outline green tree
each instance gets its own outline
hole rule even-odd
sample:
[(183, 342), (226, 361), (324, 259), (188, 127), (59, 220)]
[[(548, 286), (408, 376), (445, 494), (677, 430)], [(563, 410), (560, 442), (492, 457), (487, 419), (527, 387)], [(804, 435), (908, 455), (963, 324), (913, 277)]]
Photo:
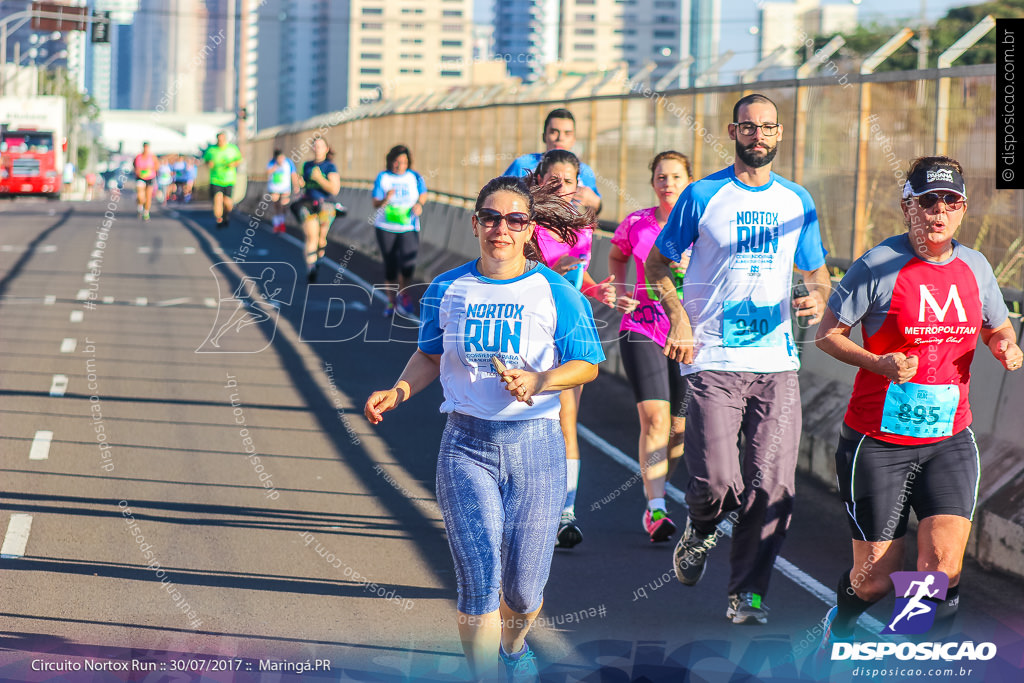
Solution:
[[(938, 56), (987, 15), (997, 18), (1024, 18), (1024, 0), (998, 0), (974, 5), (951, 8), (945, 16), (929, 26), (930, 42), (928, 53), (928, 68), (936, 68)], [(917, 20), (914, 16), (882, 24), (876, 22), (866, 26), (858, 26), (854, 32), (842, 34), (846, 42), (840, 53), (847, 59), (859, 62), (879, 48), (902, 27), (906, 26), (917, 31)], [(995, 31), (990, 31), (957, 60), (957, 65), (966, 65), (995, 63)], [(909, 41), (900, 48), (879, 67), (877, 71), (896, 71), (917, 69), (917, 51)], [(815, 49), (821, 48), (833, 35), (815, 37)]]

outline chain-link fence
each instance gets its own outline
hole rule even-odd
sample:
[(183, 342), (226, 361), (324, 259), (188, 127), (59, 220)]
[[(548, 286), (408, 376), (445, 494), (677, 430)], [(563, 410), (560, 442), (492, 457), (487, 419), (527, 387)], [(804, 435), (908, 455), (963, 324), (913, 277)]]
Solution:
[[(732, 163), (734, 144), (726, 134), (736, 99), (750, 92), (763, 92), (778, 104), (783, 133), (774, 169), (808, 188), (816, 203), (824, 241), (832, 262), (840, 268), (872, 245), (905, 229), (898, 199), (910, 160), (942, 150), (962, 163), (968, 183), (969, 209), (957, 239), (987, 255), (1004, 289), (1024, 290), (1024, 194), (995, 189), (995, 65), (982, 65), (952, 69), (824, 77), (656, 93), (644, 90), (627, 94), (541, 102), (506, 102), (468, 108), (366, 115), (360, 110), (340, 112), (292, 126), (264, 131), (245, 144), (245, 154), (254, 170), (278, 148), (296, 160), (309, 157), (312, 138), (321, 134), (334, 150), (343, 179), (370, 182), (383, 169), (386, 151), (399, 142), (411, 147), (415, 169), (425, 177), (429, 188), (451, 203), (473, 198), (488, 179), (500, 175), (519, 154), (544, 150), (541, 135), (546, 113), (564, 105), (575, 114), (577, 136), (575, 152), (594, 168), (603, 202), (601, 221), (611, 227), (630, 212), (655, 203), (648, 166), (655, 153), (671, 148), (690, 156), (697, 179)], [(948, 128), (938, 129), (939, 90), (948, 87)]]

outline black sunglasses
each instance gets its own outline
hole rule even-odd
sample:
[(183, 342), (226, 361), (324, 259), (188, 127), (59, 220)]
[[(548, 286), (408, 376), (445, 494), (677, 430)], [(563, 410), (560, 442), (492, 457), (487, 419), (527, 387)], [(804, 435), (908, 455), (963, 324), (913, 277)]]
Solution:
[(939, 194), (930, 192), (917, 197), (919, 205), (924, 209), (929, 209), (935, 206), (941, 198), (948, 210), (958, 210), (962, 208), (965, 202), (964, 198), (958, 194), (954, 193)]
[(487, 208), (477, 209), (476, 215), (478, 222), (486, 228), (492, 229), (500, 225), (501, 221), (504, 219), (510, 231), (519, 232), (526, 230), (532, 220), (529, 214), (520, 212), (514, 212), (506, 214), (502, 214), (496, 210)]

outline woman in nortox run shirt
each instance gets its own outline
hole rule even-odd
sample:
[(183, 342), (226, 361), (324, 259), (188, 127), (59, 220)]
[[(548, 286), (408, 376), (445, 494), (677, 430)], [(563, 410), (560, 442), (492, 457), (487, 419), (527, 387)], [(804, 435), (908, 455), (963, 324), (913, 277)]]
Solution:
[[(549, 230), (539, 221), (534, 236), (544, 263), (587, 295), (611, 307), (615, 306), (615, 290), (608, 280), (597, 284), (588, 271), (592, 253), (593, 223), (577, 234), (574, 243), (560, 237), (557, 230)], [(571, 548), (580, 543), (583, 537), (575, 518), (575, 505), (580, 467), (577, 424), (582, 385), (565, 391), (561, 395), (560, 422), (566, 446), (567, 468), (567, 490), (557, 535), (557, 548)], [(555, 192), (582, 213), (588, 211), (575, 197), (578, 189), (581, 165), (577, 157), (569, 150), (553, 149), (544, 154), (531, 177), (536, 185), (550, 185)]]
[[(948, 589), (943, 596), (939, 584), (927, 599), (935, 605), (935, 623), (949, 625), (957, 607), (962, 562), (977, 502), (980, 458), (968, 400), (971, 364), (979, 338), (1008, 371), (1019, 370), (1023, 358), (999, 286), (986, 257), (953, 239), (967, 210), (967, 195), (961, 164), (947, 156), (921, 157), (911, 164), (901, 201), (907, 232), (888, 238), (856, 260), (832, 294), (817, 333), (816, 346), (837, 359), (859, 368), (835, 456), (840, 495), (847, 509), (853, 548), (853, 567), (840, 576), (836, 605), (828, 613), (822, 653), (832, 640), (851, 640), (857, 618), (892, 589), (890, 574), (904, 568), (904, 537), (911, 507), (919, 520), (917, 535), (917, 571), (941, 572), (948, 577)], [(853, 327), (861, 325), (862, 345), (849, 338)], [(943, 577), (928, 577), (933, 581), (946, 585)]]
[[(677, 529), (665, 510), (665, 484), (682, 455), (686, 409), (691, 391), (688, 377), (681, 374), (679, 363), (665, 357), (663, 350), (670, 327), (670, 322), (659, 301), (659, 289), (647, 281), (644, 264), (656, 239), (664, 226), (679, 196), (692, 179), (688, 157), (674, 151), (664, 151), (655, 156), (650, 165), (652, 186), (658, 198), (659, 205), (630, 213), (615, 230), (609, 255), (609, 270), (615, 283), (624, 283), (630, 256), (635, 261), (636, 281), (633, 297), (619, 297), (617, 309), (624, 313), (620, 329), (619, 346), (624, 369), (632, 387), (640, 419), (639, 458), (647, 503), (642, 520), (643, 528), (653, 542), (667, 541)], [(689, 249), (672, 268), (680, 297), (683, 277), (689, 258)]]
[[(556, 530), (566, 491), (565, 447), (559, 424), (560, 392), (593, 380), (604, 357), (588, 301), (573, 285), (541, 263), (532, 239), (540, 221), (569, 244), (593, 219), (592, 211), (577, 212), (548, 186), (529, 187), (521, 178), (501, 177), (490, 181), (479, 194), (471, 227), (480, 244), (480, 257), (434, 279), (421, 300), (419, 345), (393, 388), (370, 394), (363, 411), (373, 425), (440, 375), (445, 399), (440, 410), (448, 415), (437, 464), (437, 495), (454, 561), (458, 593), (458, 629), (473, 679), (492, 679), (503, 661), (508, 675), (537, 676), (536, 662), (524, 638), (540, 610), (555, 545)], [(500, 375), (491, 359), (497, 358), (505, 369)]]

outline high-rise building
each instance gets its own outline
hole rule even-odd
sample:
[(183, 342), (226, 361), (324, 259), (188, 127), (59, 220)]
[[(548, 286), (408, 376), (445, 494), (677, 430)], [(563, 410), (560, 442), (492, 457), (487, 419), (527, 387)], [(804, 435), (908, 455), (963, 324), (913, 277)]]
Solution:
[(787, 48), (787, 52), (776, 61), (775, 67), (792, 67), (806, 61), (806, 56), (797, 55), (796, 49), (805, 42), (801, 35), (812, 37), (857, 29), (857, 5), (822, 5), (820, 0), (795, 0), (791, 2), (766, 2), (761, 4), (759, 26), (759, 58), (763, 59), (780, 47)]
[[(530, 81), (542, 76), (548, 63), (563, 62), (570, 72), (610, 70), (625, 62), (631, 74), (637, 72), (649, 61), (656, 65), (649, 78), (655, 82), (689, 54), (696, 58), (692, 70), (696, 73), (703, 71), (717, 57), (720, 27), (720, 0), (496, 0), (494, 8), (495, 53), (507, 60), (510, 74)], [(687, 85), (689, 72), (685, 72), (672, 85)]]
[(268, 0), (260, 5), (254, 51), (259, 88), (255, 95), (258, 126), (264, 128), (300, 120), (384, 97), (399, 97), (466, 84), (470, 82), (473, 48), (472, 0), (446, 0), (401, 4), (388, 0)]

